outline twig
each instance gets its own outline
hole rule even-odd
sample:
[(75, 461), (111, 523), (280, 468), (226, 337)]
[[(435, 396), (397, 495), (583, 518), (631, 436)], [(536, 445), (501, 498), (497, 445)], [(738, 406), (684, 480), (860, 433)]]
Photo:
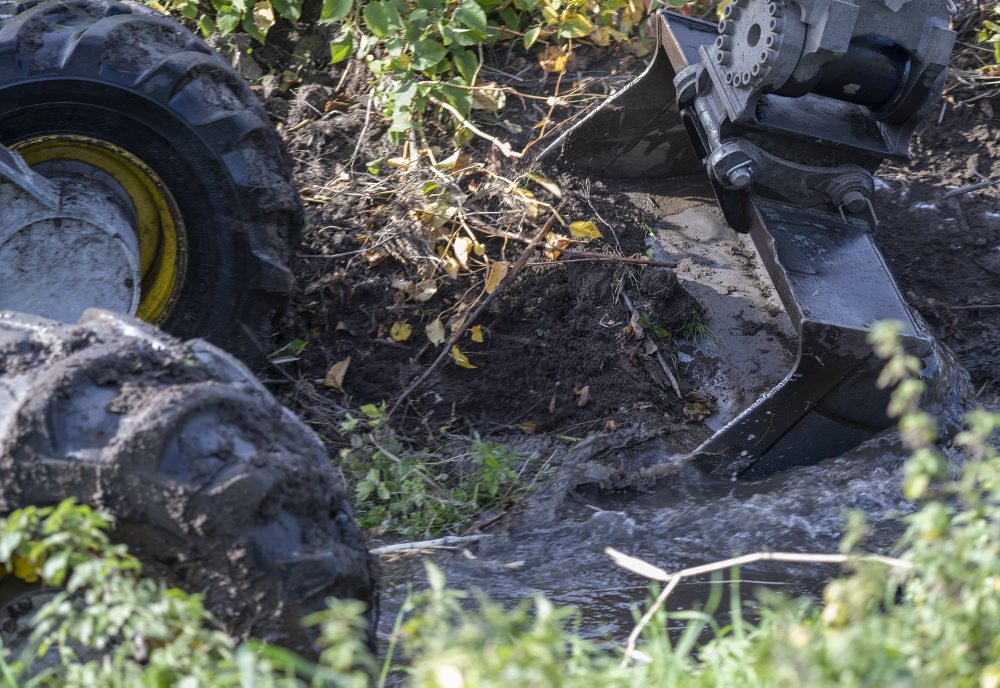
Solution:
[(671, 574), (645, 561), (625, 554), (608, 546), (604, 552), (613, 559), (616, 564), (641, 576), (668, 584), (643, 616), (630, 634), (621, 666), (625, 667), (635, 652), (635, 645), (644, 628), (663, 605), (681, 578), (694, 576), (762, 561), (779, 561), (799, 563), (842, 564), (853, 562), (871, 561), (906, 570), (911, 570), (915, 567), (910, 561), (879, 555), (818, 554), (779, 552), (759, 552), (682, 570)]
[[(590, 262), (612, 262), (634, 264), (643, 266), (654, 267), (675, 268), (674, 264), (642, 258), (628, 257), (621, 255), (597, 253), (563, 248), (546, 242), (542, 244), (541, 248), (559, 251), (564, 255), (583, 259)], [(512, 232), (501, 230), (495, 230), (478, 224), (468, 223), (473, 230), (493, 236), (510, 239), (524, 243), (529, 244), (532, 240), (522, 235)]]
[[(678, 382), (672, 370), (663, 357), (657, 349), (656, 354), (656, 358), (661, 368), (669, 380), (670, 384), (678, 399), (681, 399), (682, 397)], [(630, 312), (630, 314), (636, 311), (634, 304), (628, 295), (623, 289), (622, 294), (623, 301)]]
[(553, 212), (549, 218), (511, 267), (507, 274), (494, 291), (486, 295), (476, 308), (455, 331), (443, 347), (439, 355), (406, 389), (394, 403), (388, 412), (387, 417), (391, 417), (398, 409), (420, 385), (424, 383), (450, 353), (452, 349), (464, 334), (476, 321), (479, 315), (486, 309), (496, 296), (506, 289), (541, 243), (543, 237), (548, 233), (558, 217), (558, 212)]
[(491, 135), (483, 131), (474, 125), (471, 121), (464, 117), (460, 111), (450, 104), (446, 102), (430, 96), (429, 100), (435, 104), (445, 109), (463, 126), (479, 137), (489, 141), (499, 148), (504, 155), (509, 158), (520, 159), (522, 156), (522, 152), (514, 151), (509, 143)]
[(376, 556), (417, 551), (424, 549), (449, 547), (476, 542), (492, 535), (488, 534), (476, 534), (465, 536), (447, 536), (436, 539), (403, 543), (388, 545), (370, 550), (371, 554)]
[(361, 131), (358, 137), (357, 143), (348, 162), (347, 167), (348, 172), (353, 176), (353, 171), (354, 165), (360, 151), (362, 145), (363, 145), (369, 124), (373, 101), (373, 97), (369, 96), (366, 108), (365, 117)]
[(948, 198), (986, 188), (1000, 184), (1000, 179), (992, 180), (987, 179), (983, 181), (970, 185), (949, 191), (943, 195), (944, 198)]
[(1000, 309), (1000, 304), (972, 304), (970, 305), (965, 305), (947, 306), (953, 310), (989, 310)]

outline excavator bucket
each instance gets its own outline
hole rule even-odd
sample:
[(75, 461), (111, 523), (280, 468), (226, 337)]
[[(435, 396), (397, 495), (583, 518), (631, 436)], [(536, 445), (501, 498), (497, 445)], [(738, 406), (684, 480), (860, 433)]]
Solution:
[[(901, 322), (905, 348), (923, 360), (930, 402), (955, 409), (965, 377), (907, 304), (872, 236), (878, 222), (870, 200), (874, 171), (885, 156), (904, 160), (922, 87), (924, 100), (937, 96), (951, 43), (935, 2), (908, 4), (923, 13), (887, 27), (881, 54), (851, 37), (890, 19), (854, 14), (854, 25), (841, 17), (816, 17), (795, 34), (791, 6), (764, 0), (737, 0), (719, 26), (666, 11), (656, 13), (657, 50), (646, 71), (542, 151), (542, 160), (570, 167), (623, 192), (643, 196), (646, 207), (659, 209), (654, 247), (659, 260), (672, 260), (679, 278), (705, 307), (711, 335), (680, 354), (682, 371), (693, 387), (718, 398), (718, 411), (708, 422), (714, 433), (692, 452), (708, 470), (725, 475), (753, 477), (838, 455), (889, 427), (888, 392), (875, 384), (881, 366), (866, 338), (876, 322), (889, 319)], [(801, 69), (811, 46), (826, 42), (827, 54), (842, 46), (841, 56), (788, 85), (756, 77), (779, 70)], [(790, 66), (779, 55), (751, 54), (748, 67), (741, 67), (738, 39), (773, 47), (798, 35), (803, 46), (800, 64)], [(868, 72), (887, 63), (886, 53), (902, 62), (894, 89), (872, 81)], [(776, 14), (784, 23), (784, 37), (773, 31)]]

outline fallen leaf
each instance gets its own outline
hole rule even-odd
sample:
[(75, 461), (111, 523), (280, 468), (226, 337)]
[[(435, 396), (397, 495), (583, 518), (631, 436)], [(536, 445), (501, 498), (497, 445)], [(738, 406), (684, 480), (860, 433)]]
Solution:
[(469, 369), (474, 369), (478, 366), (473, 365), (465, 354), (459, 350), (457, 346), (453, 346), (450, 353), (453, 360), (458, 366)]
[(252, 19), (255, 26), (262, 34), (266, 34), (269, 29), (275, 24), (275, 16), (272, 4), (269, 0), (256, 3), (253, 8), (252, 13)]
[(546, 243), (551, 247), (544, 249), (544, 254), (551, 260), (556, 260), (563, 254), (559, 249), (564, 249), (570, 245), (570, 239), (566, 237), (550, 232), (546, 236)]
[(404, 321), (400, 321), (392, 324), (390, 331), (390, 337), (393, 341), (400, 342), (406, 341), (411, 336), (412, 330), (412, 326), (408, 323)]
[(603, 238), (602, 234), (595, 223), (591, 221), (576, 221), (569, 224), (569, 229), (572, 236), (579, 239), (594, 239)]
[(538, 423), (531, 421), (524, 421), (526, 422), (519, 423), (517, 427), (525, 434), (535, 434), (538, 429)]
[(445, 259), (442, 267), (447, 275), (453, 279), (457, 279), (460, 272), (461, 266), (458, 260), (450, 256)]
[(581, 388), (574, 389), (574, 393), (577, 397), (577, 407), (583, 407), (590, 401), (590, 392), (589, 385), (586, 385)]
[(341, 391), (346, 373), (351, 362), (351, 357), (347, 356), (346, 358), (332, 365), (327, 372), (324, 381), (324, 386)]
[(493, 293), (497, 288), (506, 276), (510, 267), (508, 263), (504, 261), (494, 261), (489, 264), (485, 281), (485, 289), (487, 293)]
[(514, 195), (518, 196), (525, 201), (526, 210), (525, 216), (530, 220), (535, 220), (538, 216), (538, 209), (539, 207), (535, 196), (531, 191), (518, 187), (513, 190)]
[(446, 336), (444, 327), (439, 317), (429, 324), (425, 326), (425, 333), (429, 341), (436, 346), (442, 344), (445, 340)]
[(698, 402), (686, 402), (683, 407), (683, 414), (690, 420), (699, 422), (704, 420), (712, 414), (712, 410), (705, 404)]
[(483, 333), (481, 325), (475, 325), (470, 330), (472, 341), (479, 343), (483, 343), (484, 341)]
[(452, 247), (455, 256), (463, 268), (468, 269), (468, 261), (470, 250), (472, 249), (473, 243), (468, 237), (460, 236), (455, 238)]
[(527, 173), (525, 176), (541, 186), (558, 198), (562, 198), (563, 194), (559, 186), (553, 181), (539, 175), (532, 173)]
[(413, 298), (419, 303), (424, 303), (434, 296), (438, 290), (437, 285), (432, 281), (426, 281), (428, 282), (423, 282), (416, 286)]

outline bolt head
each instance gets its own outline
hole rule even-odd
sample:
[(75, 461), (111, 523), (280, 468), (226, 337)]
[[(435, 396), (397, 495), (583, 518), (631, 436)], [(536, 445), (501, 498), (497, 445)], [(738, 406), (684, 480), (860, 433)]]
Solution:
[(841, 203), (848, 212), (855, 213), (861, 212), (866, 206), (866, 197), (862, 192), (854, 190), (847, 193), (844, 196)]
[(733, 186), (741, 189), (749, 186), (752, 180), (752, 175), (748, 167), (744, 166), (730, 170), (727, 175), (730, 183)]

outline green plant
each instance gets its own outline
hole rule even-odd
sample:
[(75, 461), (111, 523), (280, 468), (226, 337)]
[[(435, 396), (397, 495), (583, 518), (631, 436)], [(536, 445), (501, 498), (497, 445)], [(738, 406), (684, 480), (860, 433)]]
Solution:
[(524, 463), (518, 455), (507, 447), (474, 436), (467, 451), (456, 454), (413, 450), (389, 427), (383, 406), (368, 405), (361, 407), (362, 417), (350, 416), (340, 427), (341, 434), (348, 436), (350, 447), (340, 451), (341, 466), (354, 490), (354, 500), (359, 522), (363, 527), (405, 534), (419, 534), (460, 529), (485, 512), (500, 508), (508, 501), (523, 496), (529, 488), (518, 480)]
[(678, 332), (681, 338), (694, 342), (709, 341), (717, 341), (717, 338), (708, 325), (705, 319), (705, 312), (700, 308), (696, 308), (681, 327)]
[[(991, 67), (995, 69), (1000, 68), (1000, 24), (988, 19), (984, 19), (982, 28), (977, 33), (977, 39), (979, 43), (983, 43), (992, 44), (994, 56), (994, 61), (992, 65), (987, 65), (987, 69)], [(1000, 6), (994, 6), (993, 13), (1000, 18)]]
[(330, 610), (308, 621), (321, 624), (322, 665), (314, 666), (278, 648), (252, 642), (240, 644), (221, 631), (198, 597), (142, 577), (141, 565), (119, 545), (113, 545), (106, 534), (113, 524), (107, 516), (67, 500), (54, 507), (20, 509), (0, 522), (0, 586), (8, 575), (52, 591), (51, 598), (33, 617), (31, 634), (22, 645), (0, 649), (0, 685), (24, 688), (47, 685), (120, 687), (149, 686), (303, 686), (306, 679), (329, 685), (363, 688), (372, 664), (364, 643), (363, 605), (355, 602), (333, 602)]

